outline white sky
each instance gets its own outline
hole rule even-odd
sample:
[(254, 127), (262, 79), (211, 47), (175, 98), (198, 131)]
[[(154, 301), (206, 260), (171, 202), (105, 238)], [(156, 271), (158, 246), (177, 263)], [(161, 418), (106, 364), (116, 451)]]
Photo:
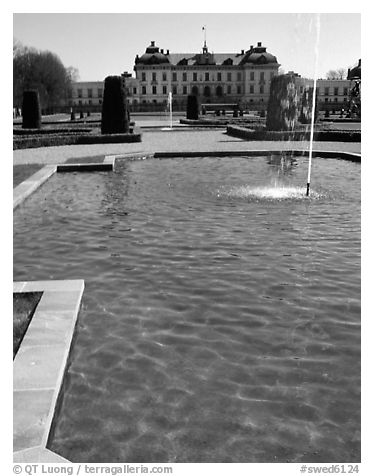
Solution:
[[(171, 53), (197, 53), (201, 50), (204, 38), (201, 26), (206, 25), (207, 44), (210, 51), (217, 52), (240, 52), (261, 41), (270, 53), (274, 54), (285, 71), (293, 70), (307, 77), (314, 77), (316, 34), (316, 13), (134, 13), (15, 13), (13, 17), (13, 36), (27, 46), (50, 50), (60, 57), (65, 66), (75, 66), (79, 71), (81, 80), (103, 80), (107, 75), (118, 74), (126, 70), (132, 73), (136, 54), (141, 55), (153, 39), (160, 48), (169, 49)], [(353, 66), (361, 56), (360, 13), (322, 13), (320, 17), (320, 35), (317, 71), (318, 77), (324, 77), (328, 70)]]

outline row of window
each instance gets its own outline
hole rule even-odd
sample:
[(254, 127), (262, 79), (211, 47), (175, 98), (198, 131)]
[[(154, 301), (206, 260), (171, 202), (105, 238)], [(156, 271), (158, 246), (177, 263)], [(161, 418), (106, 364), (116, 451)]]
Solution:
[[(214, 80), (214, 75), (209, 72), (205, 72), (204, 74), (200, 73), (199, 80), (209, 81)], [(226, 80), (230, 82), (233, 80), (233, 72), (226, 72)], [(177, 72), (172, 72), (172, 81), (177, 83), (178, 79)], [(192, 76), (192, 81), (197, 82), (198, 80), (198, 73), (193, 71)], [(157, 81), (157, 72), (151, 72), (151, 81)], [(237, 71), (236, 76), (236, 81), (242, 81), (242, 73)], [(251, 70), (249, 81), (255, 81), (255, 72)], [(141, 72), (141, 81), (146, 82), (147, 78), (146, 76), (146, 72)], [(187, 83), (187, 72), (182, 72), (182, 81)], [(222, 73), (217, 71), (216, 76), (217, 81), (222, 81)], [(162, 71), (162, 81), (167, 81), (167, 73)], [(260, 81), (265, 81), (265, 72), (260, 72)], [(270, 78), (273, 78), (274, 72), (270, 72)]]
[[(92, 88), (88, 88), (87, 91), (87, 97), (89, 98), (93, 98), (93, 90)], [(97, 97), (101, 98), (103, 95), (103, 90), (102, 88), (98, 88), (97, 91)], [(83, 90), (79, 88), (77, 90), (77, 94), (78, 98), (82, 98), (83, 96)]]
[[(203, 96), (210, 96), (213, 89), (216, 96), (221, 97), (224, 93), (223, 87), (218, 85), (215, 89), (208, 86), (205, 86), (203, 90)], [(237, 94), (239, 95), (243, 93), (242, 85), (236, 85), (235, 89), (232, 85), (226, 85), (226, 94)], [(151, 88), (151, 94), (155, 95), (159, 94), (158, 86), (152, 85)], [(191, 93), (197, 95), (199, 94), (199, 88), (196, 86), (192, 86)], [(178, 95), (178, 89), (176, 85), (172, 85), (172, 95)], [(161, 94), (165, 95), (168, 94), (168, 87), (162, 85)], [(189, 87), (185, 86), (182, 86), (182, 94), (187, 96)], [(141, 90), (141, 95), (147, 95), (147, 87), (142, 85)], [(259, 94), (264, 94), (264, 86), (260, 84), (259, 89)], [(250, 85), (249, 92), (251, 94), (255, 94), (254, 87), (253, 85)]]

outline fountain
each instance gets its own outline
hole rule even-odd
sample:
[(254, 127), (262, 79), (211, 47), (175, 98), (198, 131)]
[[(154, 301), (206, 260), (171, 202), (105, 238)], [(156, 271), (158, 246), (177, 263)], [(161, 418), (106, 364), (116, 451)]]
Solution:
[(167, 108), (169, 113), (170, 127), (165, 127), (160, 130), (166, 131), (170, 131), (173, 129), (172, 120), (172, 92), (169, 92), (168, 97), (167, 104)]

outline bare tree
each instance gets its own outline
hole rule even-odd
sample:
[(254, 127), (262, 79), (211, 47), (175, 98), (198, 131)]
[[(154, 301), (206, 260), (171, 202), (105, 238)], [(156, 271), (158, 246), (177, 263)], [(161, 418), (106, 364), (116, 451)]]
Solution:
[(329, 70), (326, 74), (326, 79), (335, 80), (341, 80), (346, 79), (347, 75), (347, 69), (343, 68), (339, 68), (336, 70)]
[(66, 68), (66, 70), (71, 82), (74, 82), (79, 81), (79, 70), (76, 68), (72, 66), (70, 66)]
[(22, 100), (23, 91), (27, 89), (37, 89), (39, 93), (42, 110), (52, 111), (54, 107), (61, 105), (67, 98), (71, 89), (72, 73), (76, 71), (74, 67), (71, 71), (65, 67), (57, 55), (49, 51), (40, 51), (29, 47), (25, 47), (17, 41), (13, 43), (13, 101), (15, 107), (20, 107)]

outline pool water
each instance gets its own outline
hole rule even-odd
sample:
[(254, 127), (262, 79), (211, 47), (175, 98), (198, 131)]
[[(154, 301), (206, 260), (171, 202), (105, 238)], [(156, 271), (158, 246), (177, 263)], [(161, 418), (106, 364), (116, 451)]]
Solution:
[(119, 162), (115, 173), (56, 174), (14, 213), (14, 280), (85, 279), (86, 286), (60, 405), (49, 447), (72, 462), (360, 462), (360, 164), (334, 159), (313, 159), (311, 197), (305, 197), (307, 159), (226, 157), (127, 161)]

